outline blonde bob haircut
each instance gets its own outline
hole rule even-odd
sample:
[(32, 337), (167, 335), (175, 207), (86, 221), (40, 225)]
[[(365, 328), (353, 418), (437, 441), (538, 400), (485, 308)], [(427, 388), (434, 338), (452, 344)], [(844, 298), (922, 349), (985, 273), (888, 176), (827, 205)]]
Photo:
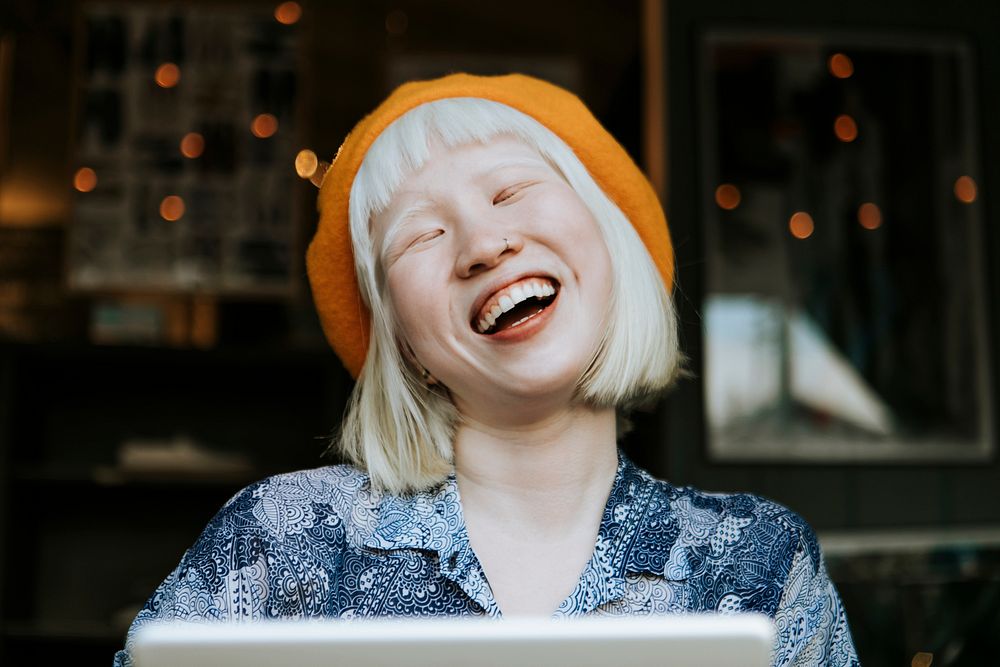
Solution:
[(452, 441), (461, 418), (444, 387), (428, 385), (420, 371), (407, 361), (403, 351), (407, 343), (399, 337), (378, 248), (373, 246), (371, 218), (384, 209), (403, 180), (428, 160), (432, 141), (447, 147), (486, 142), (499, 135), (513, 136), (538, 152), (579, 195), (599, 225), (610, 254), (614, 279), (609, 313), (601, 313), (607, 325), (587, 368), (579, 379), (575, 394), (578, 404), (618, 410), (619, 415), (655, 397), (677, 377), (680, 361), (673, 305), (667, 289), (641, 239), (620, 209), (606, 196), (571, 149), (562, 140), (531, 117), (499, 102), (470, 97), (441, 99), (415, 107), (391, 123), (371, 145), (353, 183), (349, 203), (350, 231), (361, 298), (371, 311), (371, 333), (367, 357), (352, 393), (336, 444), (346, 458), (369, 474), (373, 488), (398, 495), (421, 491), (442, 482), (452, 471)]

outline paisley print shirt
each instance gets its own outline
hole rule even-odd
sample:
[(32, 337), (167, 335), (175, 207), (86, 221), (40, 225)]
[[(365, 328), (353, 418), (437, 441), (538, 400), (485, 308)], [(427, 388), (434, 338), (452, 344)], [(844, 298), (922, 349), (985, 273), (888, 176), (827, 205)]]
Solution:
[[(135, 629), (153, 620), (232, 621), (284, 618), (470, 615), (500, 616), (500, 611), (466, 533), (456, 480), (453, 475), (434, 490), (405, 498), (373, 492), (367, 476), (350, 466), (333, 466), (275, 476), (246, 487), (224, 506), (139, 613), (128, 633), (125, 650), (116, 653), (115, 667), (131, 666), (130, 647)], [(561, 604), (553, 616), (652, 614), (758, 611), (773, 618), (776, 626), (774, 665), (858, 665), (842, 602), (827, 575), (815, 535), (803, 519), (779, 505), (755, 496), (710, 494), (657, 481), (622, 456), (602, 520), (594, 552), (572, 593)]]

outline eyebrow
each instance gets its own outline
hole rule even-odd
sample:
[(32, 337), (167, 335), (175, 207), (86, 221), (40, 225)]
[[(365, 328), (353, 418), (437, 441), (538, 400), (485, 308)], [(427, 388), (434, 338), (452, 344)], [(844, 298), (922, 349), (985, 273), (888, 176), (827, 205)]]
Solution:
[(540, 167), (549, 168), (548, 163), (540, 157), (521, 157), (506, 159), (491, 164), (487, 167), (477, 172), (474, 176), (478, 177), (503, 169), (514, 167)]
[[(384, 257), (401, 226), (408, 221), (432, 210), (435, 205), (434, 199), (424, 196), (408, 206), (398, 215), (393, 218), (391, 225), (384, 238), (380, 250), (380, 256)], [(506, 169), (518, 167), (543, 168), (550, 168), (547, 162), (540, 157), (532, 157), (522, 156), (514, 158), (504, 159), (497, 162), (490, 163), (486, 166), (475, 171), (472, 177), (473, 181), (481, 181), (496, 172)]]
[(424, 197), (406, 207), (399, 215), (394, 217), (382, 240), (381, 246), (379, 250), (380, 257), (384, 258), (400, 229), (404, 227), (406, 222), (432, 210), (434, 203), (432, 199)]

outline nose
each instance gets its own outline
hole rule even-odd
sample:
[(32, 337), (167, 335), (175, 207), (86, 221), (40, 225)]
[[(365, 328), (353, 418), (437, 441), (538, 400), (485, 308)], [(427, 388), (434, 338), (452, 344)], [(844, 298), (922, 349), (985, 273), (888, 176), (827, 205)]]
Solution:
[(517, 232), (494, 225), (481, 225), (467, 233), (464, 245), (457, 258), (456, 265), (456, 274), (463, 278), (469, 278), (496, 267), (508, 258), (513, 256), (520, 252), (523, 247), (523, 239)]

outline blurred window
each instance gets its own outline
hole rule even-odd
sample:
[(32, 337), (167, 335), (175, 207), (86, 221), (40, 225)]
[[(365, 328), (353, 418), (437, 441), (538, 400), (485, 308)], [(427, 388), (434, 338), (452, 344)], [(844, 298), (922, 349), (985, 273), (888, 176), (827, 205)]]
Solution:
[(69, 284), (76, 290), (144, 290), (287, 297), (296, 283), (293, 157), (299, 149), (295, 126), (297, 95), (300, 6), (291, 1), (274, 8), (159, 4), (88, 4), (81, 27), (85, 47), (78, 82), (81, 111), (77, 128), (74, 218), (68, 245)]
[(702, 40), (701, 97), (706, 298), (704, 303), (706, 412), (711, 457), (717, 460), (974, 460), (989, 457), (991, 443), (990, 384), (982, 257), (982, 209), (971, 57), (965, 43), (924, 38), (711, 32)]

